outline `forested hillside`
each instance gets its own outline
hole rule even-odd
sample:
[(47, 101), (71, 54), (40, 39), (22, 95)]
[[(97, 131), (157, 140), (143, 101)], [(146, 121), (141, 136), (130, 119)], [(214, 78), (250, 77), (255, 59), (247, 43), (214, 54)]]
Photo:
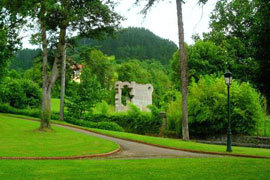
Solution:
[(177, 46), (171, 41), (161, 38), (150, 31), (146, 29), (142, 28), (129, 27), (129, 28), (124, 29), (117, 33), (115, 37), (107, 37), (104, 41), (100, 41), (88, 39), (80, 39), (79, 42), (80, 45), (89, 45), (94, 47), (98, 47), (101, 51), (108, 55), (114, 55), (118, 61), (122, 61), (128, 59), (138, 59), (143, 60), (147, 59), (151, 60), (154, 59), (159, 61), (165, 65), (169, 64), (169, 61), (172, 57), (173, 53), (177, 50)]
[[(129, 59), (150, 60), (156, 60), (160, 62), (165, 65), (169, 65), (169, 61), (172, 57), (173, 53), (177, 50), (177, 46), (171, 41), (161, 38), (157, 36), (147, 29), (130, 27), (131, 28), (124, 29), (117, 33), (115, 37), (109, 37), (102, 41), (93, 40), (84, 38), (79, 40), (79, 45), (84, 45), (94, 47), (99, 49), (103, 52), (108, 55), (114, 55), (117, 61), (121, 62), (125, 61)], [(10, 68), (24, 71), (31, 68), (33, 66), (34, 58), (40, 53), (40, 49), (23, 49), (20, 51), (18, 51), (16, 55), (11, 62)]]
[(19, 51), (18, 51), (15, 57), (12, 59), (11, 63), (10, 68), (24, 71), (31, 68), (33, 66), (34, 58), (41, 53), (41, 50), (39, 49), (23, 49)]

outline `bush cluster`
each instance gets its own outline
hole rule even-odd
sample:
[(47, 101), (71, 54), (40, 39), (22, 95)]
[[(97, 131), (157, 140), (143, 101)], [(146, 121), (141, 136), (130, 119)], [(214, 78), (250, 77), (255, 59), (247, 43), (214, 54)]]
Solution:
[[(227, 88), (224, 82), (224, 78), (218, 78), (210, 76), (204, 76), (197, 82), (193, 81), (189, 87), (189, 96), (188, 105), (190, 134), (194, 136), (204, 136), (225, 134), (227, 129)], [(231, 125), (233, 134), (251, 135), (255, 134), (256, 130), (262, 121), (263, 123), (264, 114), (261, 102), (262, 102), (262, 96), (248, 83), (241, 83), (234, 81), (231, 87)], [(174, 122), (176, 128), (181, 127), (181, 119), (179, 119), (181, 112), (181, 101), (179, 97), (178, 99), (170, 104), (167, 112), (168, 116), (168, 128), (169, 130)], [(179, 114), (176, 113), (178, 110)]]
[(65, 120), (66, 122), (77, 125), (86, 127), (93, 128), (108, 130), (117, 131), (123, 132), (124, 131), (123, 128), (116, 123), (114, 122), (104, 122), (106, 121), (98, 122), (94, 122), (82, 120), (80, 120), (70, 117), (66, 117)]
[(182, 97), (180, 92), (177, 92), (175, 101), (170, 102), (168, 106), (167, 113), (167, 124), (166, 131), (167, 135), (172, 135), (177, 137), (181, 134), (182, 128), (181, 122), (182, 118), (182, 105), (181, 101)]
[(96, 77), (92, 75), (91, 76), (91, 71), (88, 69), (84, 69), (84, 70), (81, 76), (81, 83), (77, 84), (73, 82), (73, 87), (72, 92), (69, 93), (69, 96), (67, 96), (66, 106), (67, 108), (68, 116), (73, 117), (78, 119), (82, 119), (88, 114), (92, 114), (92, 109), (97, 103), (101, 102), (106, 93), (105, 89), (101, 87), (101, 86)]
[(33, 117), (39, 118), (40, 116), (40, 109), (29, 109), (31, 108), (24, 109), (20, 109), (12, 107), (8, 104), (0, 104), (0, 112), (3, 113), (17, 114), (22, 115)]
[[(22, 115), (38, 118), (40, 118), (41, 112), (40, 108), (32, 108), (20, 109), (12, 107), (8, 104), (0, 104), (0, 112), (3, 113), (17, 114)], [(53, 112), (52, 111), (51, 118), (51, 119), (56, 120), (60, 119), (59, 118), (59, 113)]]
[(143, 112), (138, 109), (135, 105), (129, 104), (129, 110), (126, 112), (117, 113), (109, 114), (94, 114), (89, 116), (85, 118), (86, 121), (93, 122), (114, 122), (124, 128), (125, 132), (128, 132), (140, 134), (158, 134), (159, 132), (159, 128), (161, 127), (162, 121), (159, 115), (159, 113), (158, 109), (154, 106), (150, 107), (152, 113), (150, 112)]
[(22, 109), (25, 108), (35, 108), (40, 106), (41, 102), (41, 98), (42, 94), (41, 95), (41, 90), (37, 84), (30, 80), (24, 79), (18, 79), (6, 78), (4, 82), (0, 84), (0, 102), (9, 104), (9, 105), (13, 107)]

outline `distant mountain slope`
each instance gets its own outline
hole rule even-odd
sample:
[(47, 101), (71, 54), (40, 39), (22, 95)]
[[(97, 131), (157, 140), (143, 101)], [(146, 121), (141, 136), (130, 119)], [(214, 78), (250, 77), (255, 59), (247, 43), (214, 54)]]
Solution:
[[(149, 60), (154, 59), (160, 61), (163, 65), (168, 65), (169, 61), (172, 57), (173, 53), (177, 50), (177, 46), (171, 41), (166, 39), (161, 38), (150, 31), (146, 29), (142, 28), (137, 28), (131, 27), (122, 30), (116, 34), (115, 38), (110, 37), (101, 42), (96, 40), (86, 39), (80, 39), (79, 42), (80, 45), (89, 45), (101, 49), (105, 54), (110, 55), (114, 55), (118, 61), (124, 61), (128, 59)], [(33, 66), (34, 58), (41, 53), (41, 49), (22, 49), (16, 53), (16, 56), (12, 59), (10, 67), (19, 70), (25, 71)]]
[(41, 52), (41, 50), (39, 49), (23, 49), (19, 51), (18, 51), (15, 56), (11, 61), (11, 63), (10, 68), (19, 70), (23, 70), (24, 71), (32, 67), (33, 66), (34, 58), (40, 54)]
[(155, 59), (159, 61), (163, 64), (169, 64), (169, 60), (171, 59), (173, 54), (177, 49), (177, 47), (175, 43), (169, 40), (161, 38), (150, 31), (146, 29), (142, 28), (137, 28), (131, 27), (122, 30), (116, 34), (115, 38), (110, 37), (101, 42), (99, 41), (84, 38), (79, 40), (79, 45), (89, 45), (95, 47), (99, 47), (105, 54), (110, 55), (115, 55), (117, 60), (123, 61), (123, 60), (136, 58), (140, 60), (151, 59)]

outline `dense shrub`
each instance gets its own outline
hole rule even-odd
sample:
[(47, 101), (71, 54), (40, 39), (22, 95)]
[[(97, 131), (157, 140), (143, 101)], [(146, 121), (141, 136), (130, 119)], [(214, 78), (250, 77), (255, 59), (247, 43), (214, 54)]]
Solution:
[[(198, 83), (192, 82), (189, 88), (190, 93), (189, 104), (189, 116), (191, 133), (194, 134), (208, 135), (215, 134), (225, 134), (227, 126), (227, 88), (224, 82), (224, 78), (215, 78), (210, 76), (206, 76), (200, 79)], [(231, 86), (231, 125), (233, 133), (238, 134), (245, 134), (249, 135), (254, 134), (257, 125), (262, 121), (264, 116), (262, 107), (261, 102), (261, 97), (259, 93), (248, 83), (241, 83), (241, 84), (236, 81), (234, 81)]]
[[(194, 136), (204, 136), (225, 134), (227, 129), (227, 89), (223, 77), (217, 78), (210, 76), (204, 76), (196, 83), (194, 80), (189, 87), (189, 98), (188, 103), (190, 134)], [(263, 120), (264, 114), (261, 103), (262, 97), (249, 83), (240, 83), (234, 80), (231, 87), (231, 122), (232, 132), (235, 134), (241, 134), (250, 135), (255, 134), (256, 130)], [(180, 129), (181, 121), (181, 100), (179, 99), (171, 103), (170, 104), (167, 112), (168, 116), (168, 128), (173, 130), (173, 125), (176, 125), (176, 129)], [(172, 122), (178, 122), (173, 124)]]
[(167, 115), (167, 123), (166, 132), (169, 136), (169, 134), (173, 134), (173, 135), (178, 137), (181, 134), (182, 128), (181, 122), (182, 118), (182, 102), (181, 104), (182, 97), (180, 92), (179, 92), (177, 93), (176, 94), (176, 100), (171, 102), (168, 106)]
[(85, 118), (86, 121), (93, 122), (114, 122), (124, 128), (126, 132), (130, 132), (140, 134), (155, 134), (159, 133), (159, 129), (161, 125), (162, 121), (160, 117), (159, 116), (159, 111), (154, 107), (150, 107), (153, 113), (149, 112), (143, 112), (138, 109), (135, 105), (130, 104), (129, 106), (130, 106), (129, 110), (126, 112), (116, 113), (110, 114), (104, 115), (106, 114), (94, 114), (89, 116)]
[(107, 102), (103, 100), (101, 103), (97, 103), (95, 107), (94, 107), (92, 111), (94, 115), (95, 114), (99, 114), (108, 115), (114, 111), (112, 111), (112, 107), (110, 107), (110, 106)]
[(101, 102), (103, 98), (105, 95), (105, 89), (101, 87), (101, 86), (96, 77), (91, 75), (91, 71), (89, 69), (85, 68), (84, 69), (81, 76), (81, 83), (77, 84), (75, 82), (73, 86), (72, 92), (69, 93), (69, 96), (67, 96), (66, 106), (67, 108), (68, 116), (73, 117), (78, 119), (82, 119), (89, 114), (92, 114), (92, 109), (97, 103)]
[(95, 128), (108, 130), (117, 131), (123, 132), (124, 131), (123, 128), (116, 123), (114, 122), (92, 122), (83, 120), (79, 120), (71, 117), (66, 117), (65, 120), (66, 122), (77, 125), (91, 128)]
[(25, 102), (26, 105), (32, 108), (33, 107), (39, 107), (41, 104), (42, 91), (41, 90), (37, 84), (30, 80), (25, 79), (21, 79), (20, 82), (22, 88), (26, 97)]
[(9, 79), (8, 77), (8, 79), (4, 81), (4, 84), (3, 82), (0, 92), (1, 90), (1, 101), (4, 103), (8, 103), (10, 106), (18, 108), (23, 108), (27, 105), (25, 104), (26, 98), (26, 96), (19, 80), (17, 79)]
[(20, 109), (12, 107), (8, 104), (0, 104), (0, 112), (3, 113), (7, 113), (16, 114), (28, 116), (33, 117), (39, 118), (40, 116), (40, 109), (29, 109), (31, 108), (25, 109)]
[[(31, 108), (24, 109), (20, 109), (12, 107), (8, 104), (0, 104), (0, 112), (3, 113), (17, 114), (22, 115), (33, 117), (40, 118), (41, 111), (40, 108), (35, 108), (31, 109)], [(59, 113), (52, 112), (51, 117), (51, 119), (56, 120), (60, 119), (59, 118)]]
[(40, 106), (41, 102), (41, 90), (36, 83), (32, 82), (31, 80), (21, 79), (16, 79), (6, 78), (4, 82), (0, 85), (0, 101), (3, 103), (7, 103), (11, 106), (17, 108), (21, 108), (21, 109), (30, 107), (31, 108), (35, 108)]

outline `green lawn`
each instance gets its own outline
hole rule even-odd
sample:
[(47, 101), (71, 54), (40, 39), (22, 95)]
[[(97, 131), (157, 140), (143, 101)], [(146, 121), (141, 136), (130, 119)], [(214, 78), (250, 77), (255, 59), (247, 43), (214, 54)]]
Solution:
[[(222, 145), (213, 145), (200, 143), (192, 142), (193, 141), (186, 142), (179, 139), (162, 138), (135, 134), (130, 133), (111, 131), (98, 129), (88, 128), (84, 128), (87, 129), (104, 134), (111, 135), (117, 137), (140, 141), (164, 146), (180, 148), (185, 149), (196, 150), (212, 152), (217, 152), (226, 153), (226, 146)], [(232, 149), (235, 154), (251, 155), (264, 156), (270, 157), (270, 149), (257, 148), (239, 147), (233, 146)], [(53, 121), (51, 122), (62, 124), (67, 124), (69, 123), (57, 121)], [(28, 118), (26, 117), (28, 116), (17, 115), (13, 115), (11, 116), (21, 117)], [(34, 118), (38, 121), (40, 119)], [(75, 126), (76, 128), (76, 125), (72, 125)]]
[[(212, 180), (222, 179), (249, 180), (258, 179), (263, 180), (269, 179), (270, 165), (270, 159), (260, 159), (240, 158), (227, 157), (223, 158), (192, 158), (154, 159), (120, 160), (99, 159), (69, 160), (0, 160), (0, 179), (95, 179), (116, 180), (123, 179), (135, 180), (142, 179), (179, 179), (183, 180), (188, 179)], [(37, 132), (36, 130), (39, 126), (39, 122), (32, 122), (17, 118), (12, 118), (5, 114), (0, 114), (0, 156), (55, 156), (59, 155), (63, 156), (89, 154), (107, 152), (116, 149), (118, 146), (114, 143), (64, 129), (65, 128), (53, 127), (56, 132)], [(174, 146), (178, 146), (182, 144), (181, 148), (186, 147), (194, 148), (195, 147), (199, 148), (208, 147), (207, 151), (215, 149), (210, 145), (195, 143), (200, 145), (194, 146), (194, 142), (184, 142), (177, 140), (144, 136), (126, 133), (119, 133), (94, 129), (97, 131), (122, 137), (137, 138), (144, 141), (152, 141), (156, 143), (164, 143), (168, 141), (167, 145)]]
[(58, 113), (59, 111), (60, 113), (60, 99), (54, 98), (52, 98), (51, 101), (51, 108), (52, 112)]
[(41, 161), (19, 160), (0, 160), (0, 179), (72, 179), (91, 179), (118, 180), (122, 179), (127, 180), (142, 180), (147, 179), (151, 180), (162, 179), (175, 180), (179, 179), (184, 180), (221, 180), (225, 179), (246, 180), (253, 180), (257, 179), (261, 180), (265, 180), (269, 179), (270, 165), (270, 160), (262, 159), (234, 158), (182, 158), (178, 159), (155, 159), (133, 160), (59, 160), (55, 161), (49, 160)]
[(39, 127), (40, 123), (36, 122), (28, 121), (9, 117), (3, 114), (0, 114), (0, 156), (29, 157), (40, 157), (61, 156), (65, 156), (88, 155), (93, 154), (104, 153), (112, 151), (118, 148), (118, 145), (110, 141), (105, 140), (98, 138), (75, 132), (59, 127), (53, 126), (53, 132), (41, 132), (37, 130)]

